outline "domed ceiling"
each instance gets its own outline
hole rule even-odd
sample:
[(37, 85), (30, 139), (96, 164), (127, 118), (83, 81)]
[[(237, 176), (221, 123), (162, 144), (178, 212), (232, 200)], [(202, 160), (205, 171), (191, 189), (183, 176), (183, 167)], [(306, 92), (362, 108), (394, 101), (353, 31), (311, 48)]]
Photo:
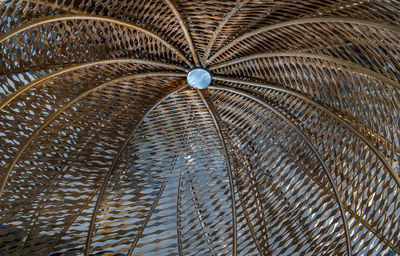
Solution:
[(228, 1), (206, 0), (191, 1), (181, 0), (2, 0), (0, 7), (0, 255), (382, 255), (387, 256), (400, 255), (400, 181), (399, 177), (400, 131), (400, 2), (396, 0), (374, 1), (330, 0), (246, 0)]

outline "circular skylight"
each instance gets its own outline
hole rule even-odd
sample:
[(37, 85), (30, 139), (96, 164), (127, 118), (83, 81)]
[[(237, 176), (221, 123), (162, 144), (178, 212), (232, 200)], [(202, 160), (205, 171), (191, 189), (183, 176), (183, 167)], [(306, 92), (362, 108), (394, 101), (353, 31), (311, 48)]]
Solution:
[(190, 71), (187, 76), (187, 80), (190, 86), (191, 86), (197, 89), (203, 89), (207, 88), (210, 84), (211, 80), (211, 74), (206, 70), (201, 68), (197, 68)]

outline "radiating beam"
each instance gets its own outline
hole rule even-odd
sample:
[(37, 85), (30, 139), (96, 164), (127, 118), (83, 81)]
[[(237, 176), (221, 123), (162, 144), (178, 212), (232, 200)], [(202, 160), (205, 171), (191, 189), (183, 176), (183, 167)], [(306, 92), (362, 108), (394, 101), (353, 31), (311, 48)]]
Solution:
[(265, 256), (263, 251), (260, 243), (258, 240), (257, 235), (252, 224), (249, 213), (248, 214), (247, 208), (245, 204), (247, 202), (243, 202), (242, 197), (243, 199), (243, 196), (240, 189), (238, 190), (240, 203), (243, 209), (243, 213), (244, 213), (247, 225), (248, 226), (251, 233), (253, 239), (256, 245), (259, 255)]
[(59, 109), (47, 118), (42, 124), (28, 139), (22, 146), (17, 153), (13, 160), (4, 171), (5, 175), (0, 188), (0, 200), (4, 190), (5, 186), (12, 171), (24, 152), (29, 146), (39, 135), (43, 130), (47, 127), (59, 116), (66, 110), (78, 101), (92, 93), (111, 85), (115, 83), (131, 79), (148, 77), (165, 76), (169, 76), (184, 77), (187, 75), (184, 73), (160, 72), (153, 72), (151, 73), (143, 73), (131, 75), (114, 79), (110, 81), (101, 84), (82, 93), (66, 104)]
[(114, 157), (113, 161), (108, 171), (100, 189), (99, 194), (97, 198), (96, 204), (93, 211), (88, 231), (85, 245), (85, 249), (84, 254), (89, 255), (91, 241), (94, 229), (96, 219), (100, 205), (106, 190), (107, 185), (113, 173), (119, 162), (123, 152), (125, 148), (126, 148), (138, 129), (144, 121), (147, 116), (156, 108), (172, 95), (185, 89), (186, 89), (187, 85), (186, 84), (179, 87), (159, 100), (150, 108), (146, 112), (142, 117), (135, 125)]
[(7, 105), (22, 94), (31, 88), (35, 87), (48, 80), (69, 72), (84, 68), (91, 67), (99, 65), (103, 65), (121, 63), (132, 63), (157, 66), (169, 69), (174, 69), (182, 71), (187, 71), (186, 69), (180, 66), (160, 62), (128, 58), (116, 58), (118, 59), (113, 59), (99, 60), (77, 64), (55, 71), (37, 79), (23, 86), (16, 91), (8, 95), (0, 104), (0, 111)]
[(277, 109), (276, 108), (257, 98), (241, 90), (226, 87), (218, 86), (209, 86), (208, 88), (212, 90), (217, 90), (229, 92), (238, 95), (245, 97), (254, 101), (266, 108), (278, 116), (286, 122), (290, 127), (296, 131), (296, 132), (301, 138), (308, 146), (314, 155), (320, 163), (322, 168), (328, 179), (333, 191), (334, 191), (336, 201), (339, 207), (343, 224), (343, 226), (346, 238), (347, 250), (348, 255), (352, 255), (351, 240), (347, 221), (343, 205), (340, 196), (333, 179), (326, 165), (321, 156), (311, 142), (307, 135), (302, 132), (299, 127), (295, 124)]
[[(217, 255), (213, 249), (212, 240), (209, 234), (210, 232), (207, 225), (204, 220), (202, 215), (202, 211), (204, 214), (204, 209), (201, 209), (202, 207), (200, 203), (192, 181), (193, 177), (190, 172), (188, 172), (189, 178), (188, 185), (190, 182), (190, 190), (193, 195), (191, 198), (194, 204), (194, 212), (196, 212), (203, 236), (204, 236), (207, 246), (210, 255), (213, 256)], [(183, 170), (180, 170), (178, 185), (177, 198), (177, 225), (178, 255), (183, 256), (183, 254), (182, 227), (181, 214), (182, 216), (182, 202), (183, 194), (182, 196), (183, 188)], [(182, 143), (185, 144), (185, 140), (189, 138), (185, 132), (182, 137)], [(184, 152), (180, 152), (184, 155), (188, 154), (189, 149), (187, 147)], [(187, 162), (185, 159), (185, 163)]]
[(178, 184), (177, 199), (177, 232), (178, 248), (178, 252), (179, 256), (183, 256), (183, 249), (182, 234), (181, 229), (182, 231), (181, 216), (182, 201), (182, 197), (183, 175), (181, 170), (180, 172)]
[[(52, 181), (55, 183), (49, 183), (49, 192), (46, 197), (44, 195), (43, 199), (38, 202), (38, 206), (35, 209), (31, 208), (34, 212), (33, 216), (32, 214), (33, 219), (30, 223), (29, 227), (21, 242), (18, 244), (17, 255), (21, 255), (23, 251), (27, 241), (28, 241), (36, 224), (36, 223), (41, 216), (41, 214), (46, 212), (47, 211), (43, 211), (43, 207), (42, 205), (47, 203), (51, 198), (51, 196), (53, 193), (57, 188), (62, 179), (65, 174), (64, 172), (70, 169), (70, 167), (64, 167)], [(60, 173), (63, 173), (59, 179), (57, 181), (57, 177), (58, 177)], [(42, 190), (41, 193), (46, 191)], [(27, 204), (23, 204), (24, 207)]]
[[(195, 63), (197, 65), (199, 65), (199, 62), (198, 57), (194, 49), (193, 43), (188, 30), (182, 18), (177, 9), (174, 5), (171, 0), (164, 0), (171, 10), (177, 19), (183, 31), (185, 38), (187, 42)], [(83, 14), (83, 12), (73, 7), (69, 7), (50, 2), (45, 2), (42, 0), (22, 0), (25, 2), (29, 2), (35, 4), (46, 5), (53, 8), (57, 8), (57, 7), (62, 9), (65, 11), (76, 14)], [(74, 2), (71, 2), (71, 6), (72, 4)]]
[[(250, 229), (260, 255), (271, 255), (270, 248), (268, 241), (268, 231), (265, 215), (262, 208), (262, 203), (260, 197), (259, 182), (255, 178), (256, 174), (255, 169), (248, 155), (246, 153), (246, 160), (243, 161), (248, 161), (249, 167), (249, 171), (247, 171), (246, 176), (248, 179), (248, 185), (251, 187), (245, 187), (247, 183), (242, 185), (242, 189), (249, 189), (249, 192), (245, 195), (241, 193), (241, 189), (239, 185), (238, 193), (239, 195), (239, 199), (246, 217), (246, 220)], [(261, 216), (257, 217), (261, 220), (261, 227), (265, 233), (265, 241), (266, 251), (264, 252), (261, 245), (258, 241), (253, 227), (250, 219), (247, 212), (247, 208), (245, 204), (250, 200), (245, 197), (249, 197), (249, 193), (251, 198), (253, 195), (256, 201), (255, 207)], [(232, 145), (232, 141), (227, 138), (230, 144)], [(239, 184), (242, 182), (238, 179), (237, 183)], [(250, 190), (254, 190), (251, 193)], [(246, 178), (242, 178), (242, 180)]]
[(63, 228), (59, 234), (55, 235), (55, 238), (53, 242), (51, 242), (51, 243), (46, 251), (45, 255), (47, 256), (50, 254), (54, 247), (58, 245), (58, 243), (65, 234), (74, 223), (77, 218), (79, 217), (82, 212), (92, 200), (96, 195), (99, 190), (99, 186), (98, 188), (94, 190), (92, 194), (88, 197), (83, 205), (78, 210), (71, 219), (71, 220), (64, 224)]
[(192, 66), (191, 62), (177, 49), (169, 43), (164, 39), (150, 31), (132, 23), (128, 22), (115, 18), (97, 15), (71, 14), (63, 14), (61, 15), (57, 15), (49, 16), (42, 18), (36, 19), (23, 24), (8, 32), (0, 36), (0, 43), (1, 43), (11, 38), (17, 34), (38, 26), (54, 22), (73, 20), (92, 20), (96, 21), (107, 22), (127, 27), (128, 28), (136, 30), (148, 35), (153, 38), (159, 41), (166, 46), (166, 47), (174, 52), (190, 67)]
[(364, 142), (377, 156), (382, 162), (389, 172), (392, 177), (395, 181), (400, 188), (400, 179), (399, 177), (387, 160), (377, 148), (362, 134), (351, 124), (346, 121), (342, 118), (327, 108), (310, 98), (296, 91), (291, 89), (263, 83), (246, 81), (238, 79), (229, 78), (221, 76), (213, 76), (214, 80), (236, 83), (274, 90), (286, 93), (294, 96), (303, 100), (324, 112), (339, 123), (348, 129)]
[(224, 139), (221, 128), (215, 115), (215, 114), (209, 105), (201, 90), (197, 90), (200, 97), (207, 109), (212, 119), (213, 119), (214, 125), (217, 131), (223, 151), (227, 168), (230, 188), (231, 198), (232, 217), (233, 233), (233, 256), (237, 256), (237, 220), (236, 205), (235, 192), (233, 176), (227, 146)]
[[(392, 243), (381, 234), (369, 224), (360, 216), (355, 212), (350, 207), (345, 204), (344, 209), (354, 218), (361, 223), (373, 234), (382, 242), (393, 250), (400, 254), (400, 248), (396, 248), (394, 244)], [(334, 195), (330, 190), (326, 190), (326, 189), (323, 183), (320, 179), (315, 178), (315, 176), (310, 173), (308, 168), (306, 168), (303, 164), (299, 163), (298, 163), (301, 168), (302, 166), (302, 168), (311, 179), (316, 184), (323, 190), (331, 196), (335, 196)]]
[(197, 54), (195, 51), (192, 39), (186, 25), (177, 9), (171, 0), (164, 0), (167, 4), (177, 19), (182, 29), (187, 42), (196, 66), (200, 64), (199, 61)]
[(307, 53), (299, 52), (267, 52), (265, 53), (261, 53), (247, 56), (235, 59), (222, 63), (217, 64), (211, 67), (210, 66), (210, 70), (214, 70), (235, 64), (241, 63), (246, 61), (264, 58), (281, 57), (295, 57), (315, 59), (328, 61), (334, 63), (349, 67), (356, 72), (360, 74), (367, 74), (370, 76), (378, 79), (394, 86), (400, 89), (400, 83), (389, 78), (370, 69), (363, 67), (360, 65), (338, 58), (320, 54)]
[[(100, 188), (100, 186), (98, 186), (89, 196), (86, 200), (84, 204), (78, 209), (73, 216), (69, 221), (65, 221), (63, 228), (58, 234), (54, 234), (52, 238), (55, 238), (50, 244), (44, 254), (48, 256), (52, 251), (55, 246), (57, 245), (60, 240), (65, 234), (73, 224), (78, 217), (85, 208), (97, 194)], [(102, 135), (100, 132), (96, 132), (98, 133), (91, 134), (87, 140), (83, 143), (84, 145), (79, 148), (78, 153), (82, 152), (89, 143), (91, 141), (96, 141)], [(111, 127), (114, 123), (115, 120), (121, 118), (117, 115), (116, 115), (106, 124), (108, 125), (102, 125), (100, 129), (97, 130), (101, 130), (106, 126)], [(100, 181), (98, 184), (102, 183)]]
[(223, 19), (220, 22), (218, 26), (213, 33), (213, 34), (206, 48), (205, 53), (203, 59), (203, 63), (207, 62), (207, 59), (214, 44), (216, 39), (217, 39), (218, 35), (225, 25), (233, 15), (239, 11), (243, 6), (247, 4), (250, 0), (246, 0), (242, 1), (238, 0), (237, 2), (231, 11), (225, 15)]
[(241, 41), (264, 32), (270, 31), (274, 29), (290, 26), (302, 24), (319, 23), (343, 23), (360, 25), (369, 26), (376, 28), (389, 30), (395, 32), (400, 33), (400, 25), (392, 25), (384, 23), (380, 23), (366, 20), (352, 18), (336, 17), (320, 17), (316, 18), (312, 18), (298, 19), (279, 23), (272, 25), (265, 26), (248, 32), (238, 37), (223, 47), (219, 50), (204, 63), (209, 64), (220, 55)]
[(153, 202), (150, 209), (147, 213), (146, 217), (143, 223), (140, 228), (139, 232), (138, 233), (135, 237), (127, 254), (127, 256), (131, 256), (139, 240), (139, 239), (142, 235), (155, 209), (158, 204), (160, 198), (161, 198), (166, 186), (165, 181), (164, 181), (160, 188), (159, 192), (156, 197), (156, 198)]

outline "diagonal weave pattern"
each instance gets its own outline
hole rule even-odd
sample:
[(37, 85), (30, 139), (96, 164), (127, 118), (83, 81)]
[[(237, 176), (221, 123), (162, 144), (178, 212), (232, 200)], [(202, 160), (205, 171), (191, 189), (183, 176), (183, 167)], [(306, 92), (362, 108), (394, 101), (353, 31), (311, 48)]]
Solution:
[[(0, 255), (382, 255), (387, 256), (400, 255), (400, 2), (396, 0), (375, 1), (331, 0), (223, 0), (146, 0), (3, 0), (0, 6)], [(186, 81), (186, 74), (196, 67), (207, 69), (212, 75), (211, 85), (202, 91), (191, 88)]]

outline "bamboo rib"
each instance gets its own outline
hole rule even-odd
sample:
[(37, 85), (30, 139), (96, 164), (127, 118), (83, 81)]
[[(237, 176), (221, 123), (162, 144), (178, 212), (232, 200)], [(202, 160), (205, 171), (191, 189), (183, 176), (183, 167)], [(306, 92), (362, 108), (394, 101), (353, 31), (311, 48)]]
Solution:
[(194, 62), (195, 65), (199, 65), (200, 63), (196, 52), (195, 51), (191, 37), (187, 28), (184, 21), (176, 8), (171, 0), (164, 0), (170, 8), (179, 22), (180, 25), (183, 31), (193, 58)]
[(22, 94), (30, 89), (43, 83), (44, 82), (63, 74), (84, 68), (91, 67), (98, 65), (114, 64), (119, 63), (133, 63), (151, 65), (183, 71), (187, 71), (185, 69), (179, 66), (175, 65), (152, 61), (145, 61), (140, 59), (123, 58), (119, 59), (114, 59), (94, 61), (85, 63), (77, 64), (55, 71), (33, 81), (27, 84), (20, 88), (16, 91), (8, 95), (0, 104), (0, 110), (1, 110)]
[[(89, 249), (91, 241), (92, 234), (94, 230), (95, 221), (99, 208), (100, 204), (102, 200), (108, 183), (114, 170), (119, 162), (121, 156), (124, 150), (127, 146), (130, 141), (136, 133), (137, 130), (143, 122), (147, 116), (149, 114), (158, 106), (162, 103), (168, 98), (172, 95), (176, 93), (181, 91), (187, 87), (184, 85), (179, 87), (175, 90), (163, 97), (154, 104), (143, 116), (137, 123), (134, 127), (129, 135), (122, 145), (114, 158), (113, 162), (108, 171), (104, 181), (101, 187), (93, 212), (87, 236), (85, 248), (85, 255), (89, 255)], [(133, 249), (129, 252), (132, 253)]]
[(67, 109), (77, 102), (81, 99), (96, 91), (113, 84), (122, 81), (135, 78), (139, 78), (155, 76), (185, 76), (185, 74), (174, 73), (166, 72), (155, 72), (153, 73), (149, 73), (137, 74), (115, 79), (99, 85), (93, 88), (86, 91), (75, 98), (55, 112), (45, 120), (41, 126), (34, 132), (19, 150), (11, 164), (7, 168), (5, 172), (6, 174), (2, 182), (0, 193), (0, 200), (3, 193), (8, 179), (14, 167), (17, 163), (23, 153), (34, 140), (40, 133), (42, 131)]
[(294, 25), (305, 24), (309, 23), (332, 22), (354, 24), (360, 25), (371, 26), (377, 28), (390, 30), (396, 32), (400, 32), (400, 26), (392, 25), (381, 23), (373, 22), (365, 20), (351, 18), (337, 17), (324, 17), (320, 18), (307, 18), (284, 22), (264, 27), (248, 32), (238, 37), (219, 50), (204, 63), (209, 64), (216, 58), (224, 52), (239, 42), (258, 34), (265, 32), (270, 31), (274, 29)]
[(301, 57), (321, 60), (325, 60), (330, 62), (335, 63), (352, 68), (356, 72), (363, 74), (367, 74), (372, 77), (376, 78), (400, 89), (400, 83), (393, 80), (385, 76), (356, 64), (337, 58), (325, 55), (317, 54), (306, 53), (292, 52), (277, 52), (275, 53), (263, 53), (247, 56), (232, 60), (227, 62), (214, 65), (209, 69), (214, 70), (236, 64), (251, 60), (263, 58), (280, 57)]
[(121, 25), (144, 33), (154, 38), (164, 44), (168, 48), (177, 54), (189, 67), (192, 66), (191, 62), (178, 50), (164, 39), (150, 31), (143, 28), (134, 24), (117, 19), (103, 16), (95, 15), (69, 14), (60, 15), (50, 16), (31, 21), (24, 24), (0, 36), (0, 43), (1, 43), (11, 38), (17, 34), (38, 26), (45, 24), (62, 21), (73, 20), (92, 20), (96, 21), (109, 22), (115, 24)]
[(214, 112), (213, 111), (210, 107), (205, 97), (201, 91), (199, 91), (199, 95), (202, 101), (206, 107), (208, 112), (212, 118), (220, 140), (223, 150), (226, 164), (228, 173), (230, 187), (231, 199), (232, 216), (233, 230), (233, 255), (236, 256), (237, 254), (237, 224), (236, 203), (235, 193), (234, 186), (235, 188), (234, 181), (227, 146), (224, 139), (221, 128), (216, 117)]
[(214, 43), (218, 36), (218, 35), (225, 25), (234, 14), (240, 10), (243, 6), (247, 4), (250, 0), (246, 0), (242, 1), (238, 0), (234, 8), (229, 12), (219, 24), (215, 31), (214, 31), (210, 41), (209, 42), (204, 55), (203, 59), (203, 63), (207, 63), (207, 60)]
[(348, 255), (352, 255), (351, 242), (347, 220), (343, 205), (338, 191), (331, 175), (325, 163), (318, 152), (313, 145), (307, 135), (302, 132), (295, 124), (280, 112), (274, 107), (256, 98), (255, 97), (240, 90), (225, 87), (215, 86), (209, 86), (209, 89), (220, 90), (229, 92), (243, 96), (252, 100), (258, 103), (271, 111), (277, 115), (285, 121), (290, 127), (294, 129), (309, 147), (313, 153), (320, 163), (325, 173), (334, 192), (336, 200), (339, 206), (340, 210), (346, 237), (347, 245), (347, 251)]
[(337, 121), (348, 129), (368, 145), (368, 146), (378, 157), (382, 161), (392, 177), (396, 182), (400, 188), (400, 179), (396, 173), (393, 168), (388, 162), (387, 160), (377, 148), (362, 134), (352, 125), (336, 114), (327, 108), (323, 106), (317, 102), (306, 96), (302, 94), (288, 88), (285, 88), (272, 85), (255, 82), (251, 82), (242, 80), (227, 78), (219, 76), (214, 76), (214, 79), (222, 81), (251, 85), (263, 88), (275, 90), (287, 93), (294, 96), (298, 97), (307, 102), (320, 109), (327, 114), (332, 118)]

